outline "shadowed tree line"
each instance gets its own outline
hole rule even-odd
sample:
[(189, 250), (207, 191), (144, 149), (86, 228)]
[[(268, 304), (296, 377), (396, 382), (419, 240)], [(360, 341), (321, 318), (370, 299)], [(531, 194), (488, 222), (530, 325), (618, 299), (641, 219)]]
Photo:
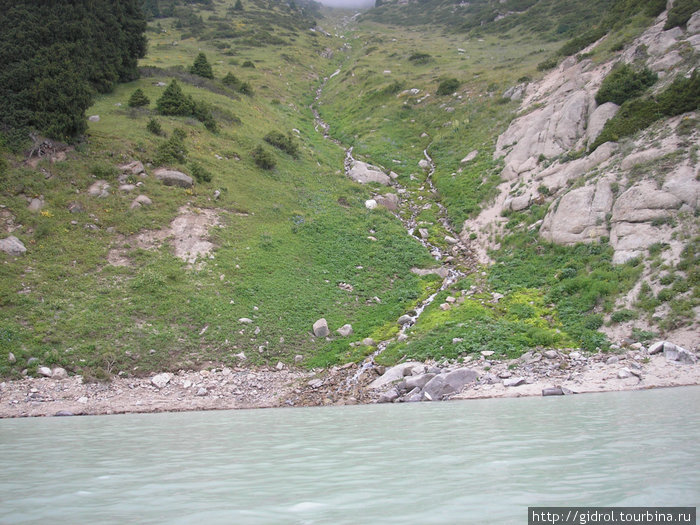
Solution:
[(4, 65), (0, 70), (0, 127), (7, 138), (25, 136), (31, 130), (56, 139), (69, 140), (83, 133), (86, 128), (85, 110), (91, 105), (95, 94), (110, 92), (116, 83), (138, 79), (137, 60), (146, 54), (146, 23), (138, 0), (58, 0), (42, 2), (22, 0), (0, 0), (0, 62)]

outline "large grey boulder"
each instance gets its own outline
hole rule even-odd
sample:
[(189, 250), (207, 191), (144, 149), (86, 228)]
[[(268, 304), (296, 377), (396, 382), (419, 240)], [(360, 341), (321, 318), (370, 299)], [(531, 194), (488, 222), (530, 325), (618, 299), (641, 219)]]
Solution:
[(193, 186), (194, 180), (189, 176), (182, 172), (165, 168), (159, 168), (153, 172), (154, 176), (165, 185), (170, 186), (176, 186), (185, 188), (189, 188)]
[(133, 161), (133, 162), (121, 165), (118, 167), (121, 172), (126, 174), (133, 175), (145, 175), (145, 169), (143, 164), (139, 161)]
[(31, 199), (31, 200), (28, 205), (28, 210), (35, 213), (40, 211), (43, 209), (45, 205), (45, 200), (44, 202), (43, 196), (40, 197)]
[(697, 363), (697, 358), (691, 353), (687, 350), (674, 344), (666, 342), (663, 347), (663, 354), (667, 361), (675, 361), (679, 362), (683, 364), (687, 364), (691, 365)]
[(314, 336), (319, 337), (327, 337), (330, 333), (329, 327), (325, 318), (318, 319), (313, 325), (313, 332)]
[(416, 388), (423, 389), (428, 382), (433, 379), (437, 375), (430, 373), (423, 374), (414, 376), (409, 376), (405, 378), (404, 382), (406, 390), (410, 391)]
[(448, 373), (438, 375), (433, 378), (424, 386), (423, 391), (426, 399), (434, 401), (440, 400), (447, 396), (460, 392), (467, 384), (475, 382), (478, 378), (478, 373), (474, 370), (467, 368), (460, 368)]
[(19, 256), (25, 254), (27, 250), (24, 244), (16, 237), (12, 235), (0, 240), (0, 251), (4, 252), (12, 256)]
[(393, 382), (401, 380), (406, 376), (423, 373), (425, 369), (425, 364), (418, 362), (406, 362), (395, 366), (386, 371), (383, 375), (373, 381), (368, 387), (370, 389), (377, 389)]
[(348, 170), (347, 175), (353, 180), (361, 184), (374, 183), (385, 185), (389, 185), (391, 181), (390, 177), (383, 172), (380, 168), (361, 161), (354, 161), (352, 167)]

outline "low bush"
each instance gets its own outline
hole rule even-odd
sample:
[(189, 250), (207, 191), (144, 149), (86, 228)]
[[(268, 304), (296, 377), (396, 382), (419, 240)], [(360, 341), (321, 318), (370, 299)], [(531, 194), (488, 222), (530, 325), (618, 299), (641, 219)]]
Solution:
[(146, 128), (149, 132), (155, 135), (164, 135), (160, 122), (156, 119), (155, 118), (151, 118), (148, 122)]
[(664, 30), (668, 30), (678, 26), (685, 26), (694, 12), (700, 9), (700, 0), (675, 0), (671, 9), (669, 10), (667, 20), (664, 26)]
[(273, 155), (261, 145), (258, 145), (251, 153), (255, 163), (259, 168), (267, 170), (272, 170), (276, 165), (276, 163)]
[(636, 70), (628, 64), (622, 64), (614, 68), (606, 77), (603, 81), (595, 97), (596, 101), (599, 105), (608, 102), (612, 102), (621, 106), (624, 102), (640, 95), (649, 87), (657, 81), (658, 76), (647, 68)]
[(294, 138), (291, 134), (284, 135), (284, 134), (278, 131), (270, 131), (264, 138), (265, 142), (287, 153), (295, 158), (299, 157), (298, 147)]
[(180, 130), (176, 130), (171, 137), (158, 145), (154, 159), (154, 163), (158, 165), (167, 165), (186, 162), (188, 152), (184, 142), (184, 133)]
[(436, 94), (440, 96), (449, 95), (453, 94), (460, 86), (460, 82), (455, 78), (444, 79), (439, 85)]
[(191, 175), (193, 176), (198, 183), (209, 182), (212, 180), (212, 174), (205, 168), (198, 163), (192, 162), (189, 166)]
[(432, 61), (432, 56), (426, 53), (415, 52), (407, 59), (415, 64), (426, 64)]
[(554, 68), (558, 65), (558, 61), (556, 57), (552, 57), (547, 59), (546, 59), (539, 63), (538, 62), (537, 69), (539, 71), (546, 71)]

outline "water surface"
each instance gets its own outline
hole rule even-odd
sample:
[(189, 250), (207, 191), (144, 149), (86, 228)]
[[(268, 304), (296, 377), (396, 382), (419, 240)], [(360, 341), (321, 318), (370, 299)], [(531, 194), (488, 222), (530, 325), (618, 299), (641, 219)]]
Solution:
[(700, 387), (545, 398), (498, 399), (416, 404), (8, 420), (0, 420), (0, 523), (126, 523), (213, 524), (525, 523), (528, 505), (658, 505), (697, 506), (700, 502)]

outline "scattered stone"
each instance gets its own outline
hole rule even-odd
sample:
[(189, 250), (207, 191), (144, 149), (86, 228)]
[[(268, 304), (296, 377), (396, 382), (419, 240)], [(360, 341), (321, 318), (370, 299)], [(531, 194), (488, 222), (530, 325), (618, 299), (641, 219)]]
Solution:
[(430, 163), (425, 159), (421, 159), (418, 164), (420, 168), (427, 171), (430, 167)]
[(456, 298), (452, 296), (447, 296), (445, 300), (447, 303), (454, 304), (456, 302)]
[(67, 371), (64, 368), (60, 367), (55, 367), (51, 372), (51, 377), (54, 379), (64, 379), (68, 377)]
[(513, 378), (508, 378), (503, 380), (503, 385), (506, 387), (514, 387), (519, 386), (525, 383), (526, 379), (523, 377), (517, 377)]
[(619, 362), (619, 357), (617, 356), (610, 356), (606, 361), (606, 365), (610, 365), (615, 364)]
[(365, 346), (375, 346), (376, 342), (371, 338), (364, 338), (362, 341), (362, 345)]
[(165, 168), (159, 168), (153, 172), (156, 178), (162, 182), (165, 186), (176, 186), (185, 188), (189, 188), (193, 186), (194, 180), (189, 176), (182, 172)]
[(397, 322), (400, 326), (403, 326), (409, 324), (413, 322), (413, 318), (407, 314), (403, 314), (405, 315), (400, 316)]
[(139, 196), (135, 198), (130, 207), (132, 209), (141, 208), (139, 207), (145, 206), (149, 206), (153, 203), (152, 202), (150, 198), (144, 195), (139, 195)]
[(246, 360), (246, 356), (244, 352), (243, 351), (237, 354), (234, 354), (235, 357), (242, 361)]
[(88, 402), (88, 398), (84, 396), (83, 396), (77, 399), (77, 401), (78, 403), (85, 404)]
[(365, 207), (370, 210), (372, 210), (376, 208), (378, 204), (376, 200), (374, 199), (370, 199), (365, 201)]
[(121, 172), (124, 173), (137, 176), (145, 173), (145, 169), (143, 164), (139, 161), (133, 161), (133, 162), (121, 165), (118, 167)]
[(124, 192), (129, 193), (135, 190), (136, 189), (136, 185), (132, 184), (123, 184), (119, 186), (119, 190)]
[(74, 202), (73, 202), (68, 205), (68, 210), (71, 214), (82, 213), (84, 210), (80, 203)]
[(400, 396), (397, 390), (393, 388), (388, 391), (380, 395), (378, 399), (377, 398), (377, 403), (390, 403), (396, 400)]
[(632, 350), (638, 350), (642, 349), (643, 345), (639, 342), (635, 342), (629, 346)]
[(451, 245), (454, 245), (458, 243), (458, 240), (453, 237), (449, 236), (445, 236), (444, 238), (445, 242), (446, 242)]
[(561, 387), (547, 387), (549, 388), (544, 388), (542, 391), (542, 395), (543, 397), (550, 396), (555, 396), (564, 395), (564, 393)]
[(111, 187), (107, 181), (101, 180), (97, 180), (88, 188), (87, 192), (89, 196), (100, 198), (105, 198), (109, 196), (109, 190)]
[(11, 352), (9, 352), (8, 355), (8, 361), (10, 364), (14, 364), (16, 363), (16, 359), (15, 355)]
[(327, 322), (325, 318), (318, 319), (313, 325), (313, 333), (315, 337), (327, 337), (330, 333)]
[(320, 378), (316, 378), (311, 380), (306, 384), (311, 387), (315, 389), (321, 387), (323, 384), (323, 380), (319, 379)]
[(583, 355), (579, 352), (575, 351), (570, 353), (569, 356), (572, 359), (580, 359), (582, 356)]
[(489, 357), (493, 355), (494, 355), (495, 352), (494, 351), (490, 351), (486, 350), (488, 351), (481, 351), (481, 355), (484, 357)]
[(559, 356), (557, 351), (553, 350), (547, 350), (543, 352), (543, 356), (549, 359), (555, 359)]
[(339, 335), (343, 337), (347, 337), (353, 333), (353, 329), (351, 324), (345, 324), (336, 330), (336, 331)]
[(35, 213), (40, 211), (44, 208), (45, 204), (45, 202), (42, 197), (40, 198), (32, 198), (28, 206), (28, 210)]
[(399, 333), (399, 335), (397, 337), (397, 342), (403, 342), (407, 340), (408, 338), (408, 336), (404, 333)]
[(4, 252), (9, 255), (14, 256), (18, 256), (22, 255), (26, 253), (26, 248), (22, 242), (16, 237), (11, 235), (4, 239), (0, 240), (0, 251)]
[(37, 368), (37, 373), (41, 376), (50, 378), (52, 375), (52, 371), (49, 367), (41, 366)]
[(461, 164), (465, 164), (470, 162), (475, 159), (478, 154), (478, 150), (473, 150), (466, 156), (461, 160)]
[(452, 339), (452, 344), (457, 344), (463, 342), (463, 338), (459, 338), (457, 337)]
[(163, 373), (155, 375), (151, 379), (151, 383), (159, 389), (164, 388), (171, 380), (173, 376), (169, 373)]
[(38, 362), (38, 358), (34, 357), (30, 357), (27, 361), (27, 365), (30, 366)]
[(196, 393), (195, 395), (198, 396), (202, 397), (207, 395), (208, 391), (206, 388), (202, 387), (200, 387)]
[(418, 232), (419, 232), (420, 237), (425, 240), (426, 239), (429, 237), (429, 233), (427, 229), (423, 228), (419, 228)]
[(397, 195), (393, 193), (388, 193), (384, 195), (376, 197), (377, 204), (382, 206), (389, 210), (394, 211), (398, 210), (399, 204), (399, 199)]
[(252, 324), (253, 322), (253, 320), (249, 318), (243, 317), (244, 318), (239, 318), (238, 321), (243, 324)]
[(451, 309), (451, 305), (448, 303), (443, 303), (439, 306), (441, 310), (446, 311)]
[(296, 356), (295, 354), (294, 361), (296, 363), (301, 363), (304, 359), (303, 355), (297, 354)]
[(649, 347), (648, 354), (652, 355), (663, 352), (665, 343), (665, 341), (660, 341), (653, 344)]
[(623, 368), (618, 371), (617, 376), (620, 379), (624, 379), (629, 378), (631, 374), (630, 370), (626, 368)]
[(92, 115), (88, 117), (88, 120), (91, 122), (99, 122), (100, 120), (100, 116), (98, 115)]
[(283, 370), (284, 368), (284, 364), (282, 362), (278, 362), (275, 368), (279, 371)]

